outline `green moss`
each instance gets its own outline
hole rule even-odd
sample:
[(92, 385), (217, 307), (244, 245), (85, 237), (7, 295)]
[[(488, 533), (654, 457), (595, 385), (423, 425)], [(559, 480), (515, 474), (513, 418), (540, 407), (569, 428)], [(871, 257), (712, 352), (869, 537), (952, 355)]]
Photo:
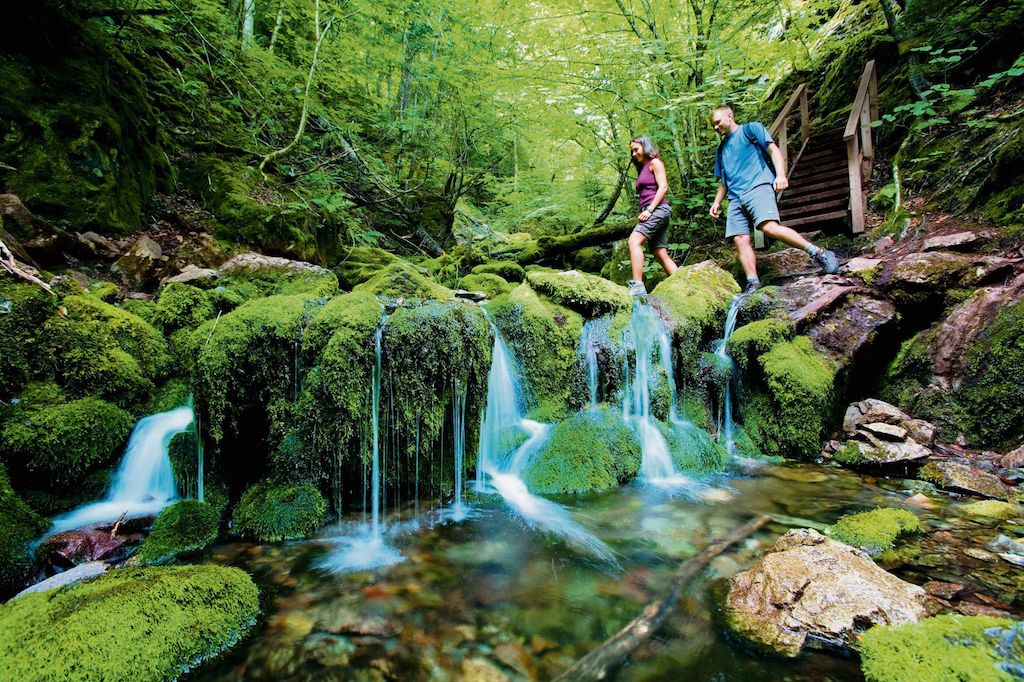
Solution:
[(690, 474), (705, 475), (722, 472), (729, 458), (728, 452), (704, 430), (688, 423), (678, 423), (664, 426), (663, 431), (676, 469)]
[(749, 323), (735, 330), (728, 343), (728, 353), (733, 359), (742, 375), (749, 374), (759, 357), (768, 352), (778, 344), (792, 338), (794, 333), (794, 326), (790, 321), (773, 317)]
[(48, 523), (40, 517), (15, 493), (10, 484), (5, 467), (0, 463), (0, 598), (18, 587), (31, 565), (30, 542), (44, 531)]
[(254, 622), (259, 610), (257, 587), (241, 569), (208, 565), (178, 567), (117, 569), (93, 580), (66, 588), (29, 594), (0, 606), (0, 628), (6, 635), (0, 639), (0, 677), (28, 682), (60, 679), (161, 681), (175, 679), (236, 643)]
[(1007, 656), (999, 647), (998, 637), (1013, 625), (1013, 621), (985, 616), (940, 615), (917, 622), (893, 626), (877, 626), (870, 629), (863, 635), (861, 643), (862, 670), (868, 682), (918, 682), (922, 680), (958, 680), (964, 682), (1007, 682), (1016, 678), (1003, 666), (1024, 664), (1024, 650), (1019, 646)]
[(526, 280), (534, 290), (543, 294), (556, 303), (572, 309), (589, 318), (597, 317), (630, 308), (632, 301), (626, 289), (601, 277), (577, 271), (562, 272), (531, 269), (526, 275)]
[(194, 328), (217, 314), (213, 303), (205, 291), (189, 284), (171, 283), (161, 289), (157, 297), (152, 319), (153, 324), (164, 330), (165, 335), (183, 328)]
[(791, 341), (780, 343), (759, 359), (767, 391), (766, 404), (757, 405), (750, 400), (744, 410), (744, 422), (751, 437), (760, 450), (768, 455), (807, 456), (819, 453), (820, 439), (831, 404), (835, 367), (831, 360), (814, 349), (809, 338), (800, 335)]
[(154, 316), (156, 305), (155, 301), (129, 298), (119, 302), (118, 307), (127, 312), (138, 317), (150, 324), (155, 325)]
[(120, 288), (115, 284), (111, 282), (99, 282), (90, 286), (88, 293), (89, 295), (104, 302), (112, 304), (116, 302), (121, 293)]
[(485, 293), (487, 297), (492, 299), (510, 292), (515, 287), (499, 276), (492, 274), (472, 274), (462, 277), (458, 282), (458, 288), (470, 291), (479, 291)]
[(15, 411), (0, 429), (0, 448), (16, 476), (27, 476), (35, 483), (51, 489), (61, 489), (74, 485), (89, 471), (109, 462), (121, 452), (131, 431), (134, 421), (130, 414), (112, 404), (96, 398), (83, 398), (66, 404), (33, 406), (27, 405)]
[(312, 484), (278, 484), (270, 480), (264, 480), (245, 491), (233, 512), (233, 533), (241, 537), (249, 538), (262, 542), (269, 542), (306, 537), (318, 530), (324, 523), (327, 509), (326, 502), (318, 490)]
[(150, 532), (135, 555), (143, 565), (159, 565), (168, 563), (183, 555), (197, 552), (207, 547), (216, 540), (219, 523), (219, 515), (213, 507), (197, 500), (190, 499), (177, 502), (165, 508), (157, 517)]
[(524, 475), (524, 480), (532, 492), (545, 494), (562, 493), (583, 493), (607, 489), (629, 480), (638, 474), (640, 462), (640, 447), (634, 435), (614, 409), (602, 406), (597, 409), (578, 413), (554, 427), (547, 443), (534, 457)]
[(147, 414), (154, 414), (168, 411), (187, 404), (191, 393), (190, 388), (183, 379), (174, 378), (169, 380), (155, 390), (143, 410)]
[[(332, 298), (312, 318), (304, 331), (303, 342), (303, 352), (308, 361), (314, 362), (335, 334), (340, 332), (347, 337), (349, 330), (372, 330), (380, 323), (384, 310), (375, 295), (366, 291), (357, 291)], [(357, 350), (352, 345), (345, 343), (349, 350)]]
[(387, 266), (366, 282), (355, 287), (353, 291), (365, 291), (381, 297), (393, 299), (418, 300), (431, 300), (446, 301), (452, 298), (451, 290), (439, 284), (423, 274), (412, 265), (404, 262), (397, 262)]
[(912, 512), (901, 509), (879, 508), (874, 510), (843, 516), (829, 530), (830, 537), (846, 544), (864, 549), (871, 553), (876, 553), (892, 548), (899, 536), (923, 532), (920, 521)]
[(846, 444), (834, 453), (832, 459), (839, 464), (849, 466), (856, 466), (862, 464), (866, 461), (860, 448), (855, 441), (848, 441)]
[(493, 261), (477, 265), (471, 270), (472, 274), (477, 275), (491, 274), (499, 276), (509, 282), (522, 282), (525, 277), (525, 272), (522, 266), (517, 263), (509, 261)]
[(384, 267), (401, 261), (398, 257), (387, 251), (372, 247), (355, 247), (342, 255), (334, 269), (336, 275), (342, 287), (350, 289), (369, 280), (378, 274)]
[(1021, 505), (1003, 501), (995, 500), (982, 500), (963, 505), (960, 509), (963, 513), (973, 517), (978, 517), (1002, 520), (1008, 520), (1018, 518), (1024, 516), (1024, 510)]
[(1024, 434), (1024, 384), (1019, 380), (1024, 374), (1024, 301), (1002, 309), (979, 339), (967, 350), (962, 380), (953, 395), (959, 414), (959, 423), (973, 444), (986, 447), (1018, 444)]
[(57, 301), (55, 297), (34, 285), (15, 282), (4, 274), (0, 274), (0, 372), (0, 399), (17, 394), (19, 390), (48, 364), (43, 362), (41, 349), (44, 345), (43, 323), (56, 311)]
[(169, 368), (171, 361), (163, 335), (151, 325), (140, 318), (126, 311), (88, 296), (73, 296), (63, 299), (69, 320), (73, 322), (99, 322), (107, 328), (115, 344), (137, 362), (143, 375), (151, 380), (162, 378)]
[(578, 313), (552, 303), (542, 301), (527, 283), (520, 285), (509, 294), (490, 303), (488, 307), (496, 324), (523, 373), (531, 407), (546, 403), (554, 405), (567, 405), (570, 412), (585, 405), (588, 399), (586, 383), (577, 353), (583, 319)]

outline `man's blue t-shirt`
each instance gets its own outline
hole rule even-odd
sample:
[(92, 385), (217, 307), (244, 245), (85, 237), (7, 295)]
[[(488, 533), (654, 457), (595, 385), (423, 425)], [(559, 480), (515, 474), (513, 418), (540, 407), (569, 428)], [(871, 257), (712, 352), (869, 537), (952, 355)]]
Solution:
[[(775, 180), (775, 174), (769, 166), (762, 151), (774, 141), (763, 124), (759, 122), (750, 122), (739, 126), (736, 130), (726, 136), (716, 157), (714, 174), (726, 187), (730, 199), (736, 199), (755, 187), (766, 184), (771, 185)], [(750, 138), (757, 140), (758, 144), (753, 143)]]

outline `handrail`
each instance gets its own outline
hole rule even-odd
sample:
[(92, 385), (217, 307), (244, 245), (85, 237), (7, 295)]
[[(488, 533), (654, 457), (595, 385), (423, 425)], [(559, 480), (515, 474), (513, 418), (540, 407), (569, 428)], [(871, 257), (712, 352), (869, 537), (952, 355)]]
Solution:
[(789, 163), (790, 157), (788, 135), (788, 120), (797, 104), (800, 104), (801, 134), (801, 143), (805, 146), (810, 134), (810, 127), (807, 88), (806, 83), (800, 83), (793, 92), (769, 129), (769, 133), (776, 141), (782, 154), (784, 169), (788, 176), (794, 164)]
[(806, 100), (806, 83), (800, 83), (787, 101), (780, 113), (772, 124), (769, 129), (769, 133), (774, 136), (778, 131), (780, 127), (792, 110), (798, 100), (802, 95)]
[(878, 119), (878, 96), (875, 60), (870, 60), (865, 65), (843, 136), (846, 143), (850, 192), (851, 232), (856, 233), (864, 232), (865, 223), (864, 218), (865, 208), (863, 190), (864, 179), (870, 178), (873, 162), (873, 144), (871, 128), (872, 122)]

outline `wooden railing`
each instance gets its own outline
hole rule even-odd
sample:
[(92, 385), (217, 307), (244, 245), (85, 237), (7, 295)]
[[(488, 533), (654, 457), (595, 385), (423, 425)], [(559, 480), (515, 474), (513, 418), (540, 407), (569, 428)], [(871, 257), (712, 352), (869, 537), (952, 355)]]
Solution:
[(851, 232), (862, 233), (865, 227), (864, 222), (865, 207), (863, 185), (866, 179), (870, 178), (873, 162), (872, 122), (878, 119), (878, 93), (875, 63), (873, 59), (866, 64), (859, 82), (858, 90), (843, 135), (846, 143), (850, 190)]
[[(779, 114), (769, 129), (769, 133), (779, 146), (784, 162), (785, 171), (788, 176), (798, 159), (810, 136), (810, 127), (807, 88), (806, 83), (801, 83), (796, 88)], [(789, 145), (789, 120), (797, 104), (799, 104), (800, 124), (800, 149), (795, 156), (791, 156)]]

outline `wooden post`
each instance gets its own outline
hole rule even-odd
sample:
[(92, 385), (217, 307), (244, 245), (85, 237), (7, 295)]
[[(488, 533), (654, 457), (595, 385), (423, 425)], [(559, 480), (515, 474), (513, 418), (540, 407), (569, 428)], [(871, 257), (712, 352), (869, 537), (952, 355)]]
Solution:
[(810, 136), (810, 128), (809, 111), (807, 91), (806, 87), (804, 87), (801, 93), (800, 104), (801, 127), (802, 139), (802, 144), (806, 144), (806, 143)]
[(864, 201), (862, 189), (861, 164), (859, 136), (854, 134), (847, 142), (848, 167), (850, 191), (851, 231), (856, 234), (864, 232)]
[(865, 106), (861, 112), (859, 132), (861, 138), (862, 160), (862, 174), (865, 179), (870, 179), (873, 163), (873, 147), (870, 108)]
[(784, 119), (777, 136), (777, 141), (783, 160), (783, 168), (780, 170), (788, 175), (789, 171), (788, 160), (789, 156), (788, 151), (788, 124)]

